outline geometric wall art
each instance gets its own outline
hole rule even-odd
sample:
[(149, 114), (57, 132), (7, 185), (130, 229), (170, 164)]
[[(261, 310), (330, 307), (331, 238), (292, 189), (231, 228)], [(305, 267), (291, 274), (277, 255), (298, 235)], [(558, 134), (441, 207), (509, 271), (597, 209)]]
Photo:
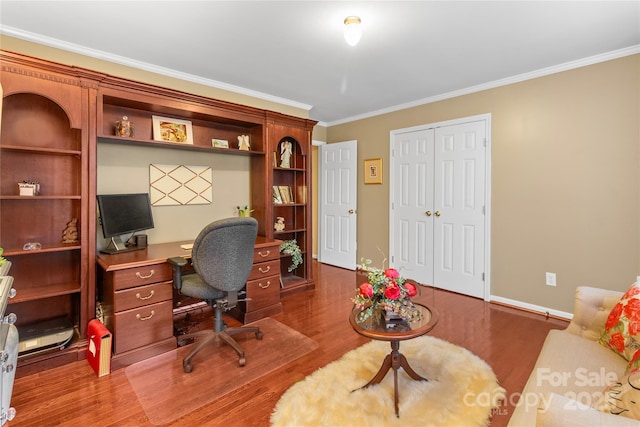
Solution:
[(202, 166), (170, 165), (160, 165), (150, 164), (149, 168), (150, 186), (150, 197), (152, 206), (188, 205), (199, 204), (212, 204), (212, 171), (210, 167)]

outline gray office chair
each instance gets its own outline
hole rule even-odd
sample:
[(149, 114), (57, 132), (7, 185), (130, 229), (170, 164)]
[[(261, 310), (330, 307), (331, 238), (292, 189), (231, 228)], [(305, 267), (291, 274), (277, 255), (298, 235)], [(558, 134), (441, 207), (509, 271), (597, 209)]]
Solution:
[(187, 296), (202, 299), (214, 308), (214, 329), (197, 332), (181, 336), (179, 340), (184, 341), (194, 338), (202, 338), (183, 361), (183, 371), (189, 373), (193, 370), (192, 359), (201, 349), (210, 344), (217, 344), (221, 339), (236, 350), (239, 357), (239, 366), (244, 366), (246, 361), (243, 349), (231, 336), (239, 333), (253, 332), (257, 339), (262, 339), (262, 333), (258, 327), (239, 327), (227, 328), (223, 320), (223, 312), (231, 309), (237, 305), (239, 292), (243, 290), (252, 267), (254, 248), (258, 225), (257, 221), (251, 217), (238, 217), (215, 221), (205, 227), (194, 241), (192, 251), (192, 264), (196, 274), (182, 274), (182, 267), (187, 266), (187, 260), (181, 257), (170, 258), (169, 262), (173, 265), (173, 283), (179, 292)]

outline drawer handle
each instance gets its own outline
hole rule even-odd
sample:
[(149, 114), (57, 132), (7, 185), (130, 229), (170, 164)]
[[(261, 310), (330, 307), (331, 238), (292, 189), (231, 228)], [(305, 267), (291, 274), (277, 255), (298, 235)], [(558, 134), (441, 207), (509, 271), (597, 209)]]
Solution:
[(154, 271), (155, 270), (151, 269), (149, 275), (145, 276), (142, 275), (138, 272), (136, 272), (136, 276), (140, 279), (146, 279), (150, 278), (154, 275)]
[(265, 270), (264, 271), (262, 267), (259, 267), (259, 271), (262, 273), (268, 273), (270, 270), (270, 266), (267, 266)]
[(149, 295), (144, 297), (141, 296), (140, 293), (136, 293), (136, 298), (142, 300), (147, 300), (153, 297), (155, 292), (154, 290), (151, 290)]
[(154, 310), (151, 310), (150, 315), (146, 317), (142, 317), (140, 314), (136, 314), (136, 318), (139, 320), (144, 321), (151, 319), (154, 315), (155, 314)]
[(269, 256), (270, 252), (270, 250), (267, 250), (266, 253), (263, 254), (260, 250), (258, 253), (259, 255), (264, 258), (265, 257)]
[(261, 289), (265, 289), (269, 288), (270, 284), (270, 281), (267, 281), (266, 285), (264, 285), (260, 282), (258, 285)]

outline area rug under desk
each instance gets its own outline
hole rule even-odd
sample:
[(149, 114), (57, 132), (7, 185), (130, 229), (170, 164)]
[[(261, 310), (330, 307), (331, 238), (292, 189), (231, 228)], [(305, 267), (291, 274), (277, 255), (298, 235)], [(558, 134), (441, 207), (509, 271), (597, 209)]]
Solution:
[(277, 404), (271, 417), (273, 427), (290, 426), (359, 426), (421, 426), (486, 426), (493, 407), (498, 407), (506, 392), (500, 387), (492, 370), (485, 362), (467, 350), (437, 338), (425, 336), (400, 343), (400, 352), (407, 357), (409, 365), (420, 375), (431, 381), (413, 381), (403, 370), (399, 369), (399, 418), (395, 416), (393, 394), (393, 370), (389, 372), (380, 384), (360, 390), (377, 372), (390, 349), (389, 342), (373, 341), (347, 353), (340, 359), (316, 371), (287, 390)]
[(316, 349), (317, 343), (304, 335), (271, 318), (265, 318), (251, 324), (260, 327), (264, 338), (258, 341), (252, 333), (234, 336), (245, 350), (246, 366), (239, 368), (237, 353), (226, 344), (205, 348), (193, 359), (194, 367), (192, 373), (184, 374), (182, 366), (182, 361), (192, 348), (192, 344), (177, 349), (131, 365), (125, 368), (126, 375), (151, 423), (155, 425), (167, 424), (205, 405), (210, 404), (228, 393)]

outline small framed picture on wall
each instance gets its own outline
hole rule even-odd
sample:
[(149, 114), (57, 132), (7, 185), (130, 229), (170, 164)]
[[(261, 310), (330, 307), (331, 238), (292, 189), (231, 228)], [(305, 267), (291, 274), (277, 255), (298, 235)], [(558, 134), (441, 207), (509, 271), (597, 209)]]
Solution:
[(364, 159), (364, 184), (382, 184), (382, 158), (377, 158), (373, 159)]

